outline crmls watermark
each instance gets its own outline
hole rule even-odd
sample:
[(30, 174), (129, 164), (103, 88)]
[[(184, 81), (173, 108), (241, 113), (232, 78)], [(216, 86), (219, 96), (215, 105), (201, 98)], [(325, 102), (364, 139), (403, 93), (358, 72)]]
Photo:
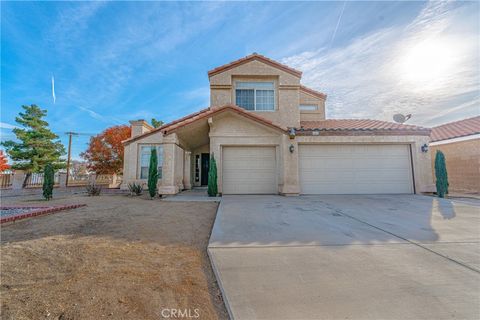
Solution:
[(161, 314), (163, 318), (176, 319), (190, 319), (199, 318), (200, 314), (199, 309), (183, 309), (169, 308), (165, 308), (161, 310)]

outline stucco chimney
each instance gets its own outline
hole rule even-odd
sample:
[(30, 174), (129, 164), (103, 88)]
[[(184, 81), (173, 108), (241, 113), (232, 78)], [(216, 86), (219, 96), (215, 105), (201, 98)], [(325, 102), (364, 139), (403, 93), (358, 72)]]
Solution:
[(137, 120), (131, 120), (130, 122), (132, 130), (131, 131), (131, 136), (132, 138), (140, 135), (150, 131), (154, 128), (148, 124), (145, 120), (141, 119)]

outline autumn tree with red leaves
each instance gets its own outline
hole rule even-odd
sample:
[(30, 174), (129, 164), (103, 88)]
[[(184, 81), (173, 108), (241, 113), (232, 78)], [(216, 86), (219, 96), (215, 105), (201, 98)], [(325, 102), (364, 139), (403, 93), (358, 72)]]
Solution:
[(90, 138), (89, 146), (85, 152), (81, 153), (81, 157), (87, 161), (87, 167), (98, 174), (106, 174), (121, 173), (123, 169), (124, 148), (122, 141), (131, 137), (131, 130), (130, 126), (124, 125), (116, 126), (108, 128), (101, 133)]
[(10, 169), (10, 165), (8, 165), (8, 162), (6, 157), (3, 151), (4, 150), (0, 150), (0, 172), (2, 172), (6, 170)]

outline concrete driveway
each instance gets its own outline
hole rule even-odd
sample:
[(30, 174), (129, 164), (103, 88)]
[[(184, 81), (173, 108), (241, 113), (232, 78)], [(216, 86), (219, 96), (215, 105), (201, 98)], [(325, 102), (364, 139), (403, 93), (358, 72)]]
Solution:
[(340, 195), (295, 197), (267, 196), (224, 196), (221, 202), (210, 240), (208, 251), (231, 317), (237, 319), (480, 319), (480, 206), (423, 196), (403, 195)]

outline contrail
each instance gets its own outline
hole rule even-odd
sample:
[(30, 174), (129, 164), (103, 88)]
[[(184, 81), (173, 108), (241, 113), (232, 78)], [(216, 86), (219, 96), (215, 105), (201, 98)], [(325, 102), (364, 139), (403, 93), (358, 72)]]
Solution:
[(55, 89), (54, 78), (53, 74), (51, 79), (52, 83), (52, 94), (54, 105), (56, 101)]
[(333, 34), (330, 43), (330, 48), (332, 44), (336, 35), (339, 25), (345, 9), (346, 5), (346, 1), (344, 1), (342, 9)]

